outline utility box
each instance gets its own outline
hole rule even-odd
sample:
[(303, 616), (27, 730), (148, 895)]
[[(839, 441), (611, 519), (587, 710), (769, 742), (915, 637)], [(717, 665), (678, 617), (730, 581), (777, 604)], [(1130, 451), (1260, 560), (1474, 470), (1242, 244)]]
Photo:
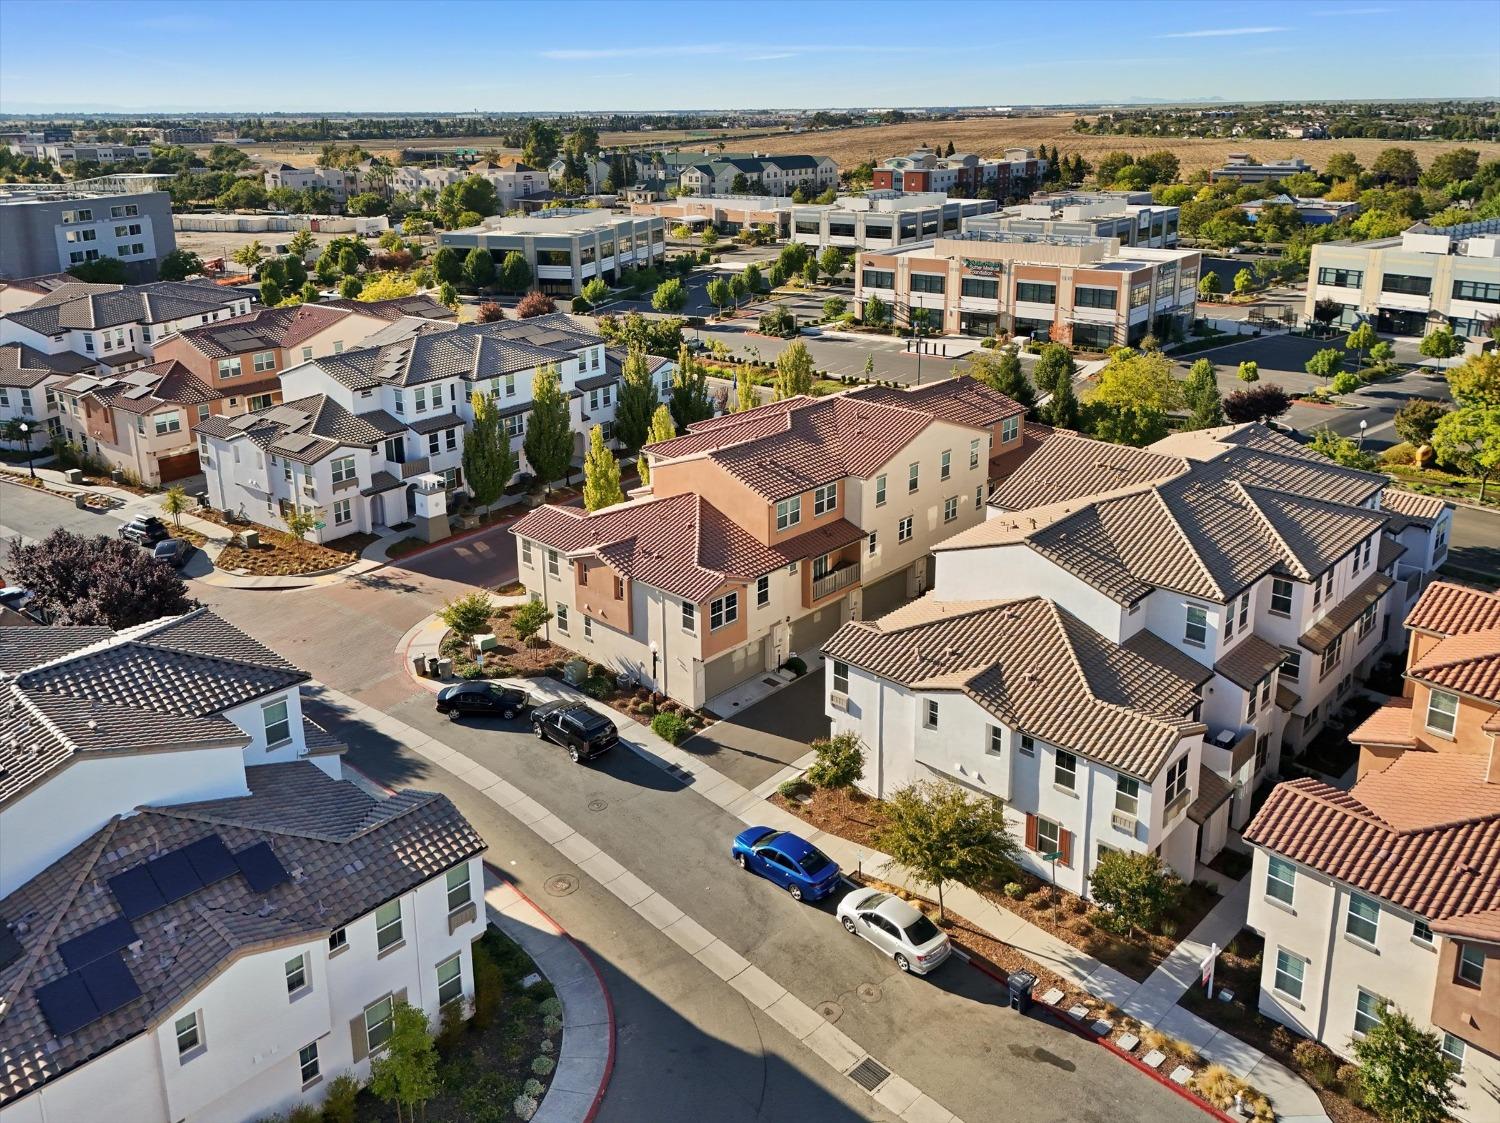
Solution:
[(81, 485), (83, 481), (83, 474), (80, 469), (74, 468), (66, 470), (65, 474), (65, 478), (68, 483), (74, 485)]
[(252, 549), (258, 548), (260, 544), (258, 531), (254, 530), (246, 530), (242, 532), (241, 536), (246, 548)]
[(581, 686), (588, 678), (589, 670), (588, 663), (581, 659), (573, 659), (566, 663), (564, 671), (566, 681), (575, 686)]
[(474, 652), (480, 653), (496, 649), (498, 645), (498, 638), (493, 634), (475, 634), (471, 641)]

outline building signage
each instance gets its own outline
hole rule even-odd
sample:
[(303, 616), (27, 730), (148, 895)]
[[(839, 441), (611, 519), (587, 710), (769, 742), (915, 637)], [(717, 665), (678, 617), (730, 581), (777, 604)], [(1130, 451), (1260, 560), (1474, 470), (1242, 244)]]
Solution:
[(1001, 275), (1003, 270), (1003, 262), (980, 259), (962, 258), (962, 267), (972, 275), (988, 277), (997, 277)]

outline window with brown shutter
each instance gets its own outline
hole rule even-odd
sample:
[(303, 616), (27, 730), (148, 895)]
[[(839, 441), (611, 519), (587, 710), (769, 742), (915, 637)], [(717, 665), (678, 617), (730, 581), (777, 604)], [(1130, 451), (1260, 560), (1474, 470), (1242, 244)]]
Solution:
[(1035, 851), (1038, 845), (1038, 832), (1036, 815), (1027, 812), (1025, 819), (1025, 848)]
[(352, 1059), (356, 1064), (368, 1056), (368, 1041), (365, 1026), (364, 1012), (357, 1015), (350, 1019), (350, 1028), (352, 1048)]
[(1060, 863), (1067, 867), (1072, 867), (1072, 854), (1073, 832), (1063, 829), (1059, 829), (1059, 849), (1061, 853)]

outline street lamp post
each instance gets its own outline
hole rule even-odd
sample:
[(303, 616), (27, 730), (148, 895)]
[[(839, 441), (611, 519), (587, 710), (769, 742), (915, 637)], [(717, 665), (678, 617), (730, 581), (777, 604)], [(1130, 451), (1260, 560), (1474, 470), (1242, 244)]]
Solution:
[(33, 464), (31, 444), (31, 426), (25, 422), (21, 422), (19, 425), (26, 451), (28, 464), (28, 470), (30, 477), (34, 479), (36, 475)]
[(1363, 443), (1368, 423), (1366, 419), (1361, 419), (1359, 423), (1359, 432), (1358, 447), (1362, 452)]

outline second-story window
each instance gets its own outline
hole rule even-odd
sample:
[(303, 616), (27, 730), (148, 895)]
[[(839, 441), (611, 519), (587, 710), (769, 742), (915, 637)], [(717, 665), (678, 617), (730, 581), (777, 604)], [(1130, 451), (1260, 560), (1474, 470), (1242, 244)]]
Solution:
[(331, 463), (332, 482), (336, 485), (356, 480), (356, 470), (355, 457), (351, 456), (336, 458)]
[(1138, 816), (1139, 804), (1139, 781), (1121, 774), (1117, 774), (1116, 781), (1115, 810), (1133, 819)]
[(800, 496), (796, 496), (777, 502), (776, 509), (776, 527), (778, 531), (783, 531), (800, 523)]
[(732, 592), (710, 602), (710, 630), (717, 630), (735, 622), (738, 618), (738, 593)]
[(1208, 632), (1207, 613), (1205, 609), (1198, 606), (1186, 605), (1184, 641), (1191, 645), (1201, 647), (1206, 646)]
[(937, 729), (939, 721), (939, 703), (933, 699), (928, 699), (925, 704), (924, 713), (924, 727), (931, 729)]
[(951, 477), (952, 467), (952, 455), (951, 450), (944, 450), (941, 455), (940, 460), (940, 480), (946, 480)]
[(414, 389), (414, 411), (419, 414), (427, 411), (427, 392), (426, 388), (420, 386)]
[(1481, 987), (1485, 968), (1485, 958), (1483, 950), (1477, 945), (1469, 944), (1461, 944), (1458, 949), (1456, 962), (1455, 977), (1457, 981), (1476, 987)]
[(882, 506), (886, 503), (887, 493), (887, 479), (886, 475), (882, 474), (876, 477), (875, 486), (875, 502), (877, 507)]
[(914, 462), (909, 465), (908, 472), (908, 492), (913, 493), (917, 491), (919, 487), (920, 466), (918, 462)]
[(835, 692), (847, 694), (849, 690), (849, 664), (835, 659), (832, 663), (832, 687)]
[(770, 580), (769, 575), (762, 575), (757, 579), (756, 592), (756, 599), (757, 607), (764, 607), (769, 604), (770, 596)]
[(814, 492), (814, 512), (816, 518), (833, 511), (837, 506), (838, 500), (838, 485), (834, 483), (817, 488)]
[(220, 379), (236, 377), (240, 374), (240, 360), (236, 358), (218, 359), (216, 366), (217, 374)]
[(549, 575), (553, 577), (560, 577), (560, 556), (557, 550), (552, 549), (547, 550), (547, 566)]
[(270, 747), (290, 740), (289, 705), (284, 698), (263, 706), (263, 715), (266, 744)]
[(1077, 780), (1077, 757), (1072, 753), (1060, 749), (1056, 751), (1054, 765), (1054, 785), (1069, 791), (1075, 791)]
[(1184, 757), (1170, 765), (1166, 775), (1165, 790), (1165, 801), (1168, 807), (1187, 792), (1187, 775), (1188, 759)]
[(694, 632), (696, 627), (696, 606), (691, 602), (683, 601), (681, 608), (681, 625), (683, 630), (690, 633)]
[(1378, 935), (1379, 907), (1375, 901), (1358, 894), (1351, 894), (1346, 915), (1345, 930), (1346, 934), (1368, 944), (1375, 944)]
[(959, 501), (957, 497), (950, 497), (945, 500), (944, 507), (944, 522), (947, 523), (956, 520), (958, 511)]
[(377, 950), (382, 952), (401, 942), (403, 938), (403, 930), (401, 904), (399, 898), (380, 906), (376, 911), (375, 918), (377, 941)]
[(393, 391), (393, 402), (394, 412), (399, 415), (404, 414), (405, 410), (404, 393), (398, 389)]
[(254, 354), (252, 360), (253, 370), (258, 373), (263, 373), (275, 369), (275, 351), (265, 351)]
[(903, 543), (908, 541), (912, 538), (913, 532), (913, 516), (907, 516), (900, 519), (898, 523), (898, 543)]
[(1450, 737), (1455, 735), (1459, 699), (1455, 694), (1438, 690), (1430, 690), (1425, 722), (1426, 729)]

